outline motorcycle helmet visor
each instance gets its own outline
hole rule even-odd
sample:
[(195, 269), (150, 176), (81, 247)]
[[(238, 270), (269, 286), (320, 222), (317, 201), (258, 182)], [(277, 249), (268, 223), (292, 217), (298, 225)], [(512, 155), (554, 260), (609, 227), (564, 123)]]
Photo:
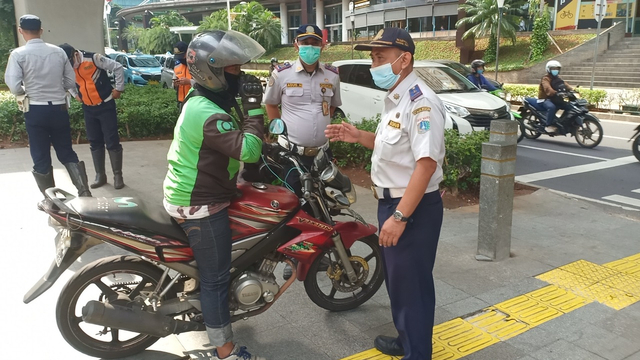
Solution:
[(208, 46), (197, 47), (193, 46), (191, 50), (200, 52), (197, 54), (187, 54), (194, 55), (199, 59), (203, 58), (206, 59), (208, 66), (215, 68), (222, 68), (232, 65), (241, 65), (260, 57), (265, 53), (265, 49), (258, 43), (246, 35), (232, 30), (208, 32), (197, 35), (195, 39), (193, 39), (192, 44), (196, 44), (201, 41), (206, 41)]

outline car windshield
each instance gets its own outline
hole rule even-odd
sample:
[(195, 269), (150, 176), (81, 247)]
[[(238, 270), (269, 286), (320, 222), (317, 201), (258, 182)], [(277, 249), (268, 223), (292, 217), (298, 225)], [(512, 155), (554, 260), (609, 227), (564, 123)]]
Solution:
[(452, 68), (464, 76), (466, 76), (472, 72), (467, 68), (467, 67), (460, 63), (455, 62), (451, 62), (451, 63), (444, 64)]
[(460, 74), (449, 67), (415, 67), (414, 69), (420, 78), (436, 93), (472, 92), (481, 91)]
[(139, 57), (133, 58), (129, 58), (132, 67), (159, 67), (161, 66), (159, 62), (154, 58), (150, 57)]

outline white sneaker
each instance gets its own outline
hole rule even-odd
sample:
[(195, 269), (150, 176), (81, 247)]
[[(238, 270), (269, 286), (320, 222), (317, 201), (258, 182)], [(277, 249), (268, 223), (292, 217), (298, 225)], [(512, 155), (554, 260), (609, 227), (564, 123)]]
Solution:
[(187, 356), (188, 354), (191, 360), (266, 360), (265, 358), (250, 354), (246, 349), (246, 347), (235, 344), (233, 349), (228, 357), (223, 358), (219, 357), (216, 350), (195, 350), (184, 352)]
[(555, 133), (557, 131), (557, 127), (552, 125), (550, 126), (545, 127), (545, 131), (549, 133)]

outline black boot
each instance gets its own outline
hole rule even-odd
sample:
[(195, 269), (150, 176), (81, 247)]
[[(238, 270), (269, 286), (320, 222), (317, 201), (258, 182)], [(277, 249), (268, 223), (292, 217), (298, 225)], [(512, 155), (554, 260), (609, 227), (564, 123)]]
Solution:
[(404, 350), (402, 345), (398, 338), (391, 337), (387, 336), (380, 335), (375, 338), (374, 345), (377, 350), (384, 354), (394, 356), (404, 356)]
[(123, 180), (122, 171), (123, 149), (117, 151), (109, 150), (109, 155), (112, 168), (114, 176), (114, 189), (122, 189), (125, 185)]
[(53, 168), (51, 167), (48, 173), (44, 174), (39, 173), (32, 169), (32, 173), (35, 179), (39, 189), (43, 194), (44, 195), (45, 194), (45, 190), (51, 187), (55, 187), (55, 184), (52, 170)]
[(64, 165), (68, 172), (73, 184), (77, 188), (79, 197), (91, 197), (92, 195), (89, 189), (87, 176), (85, 166), (83, 161), (76, 163), (65, 163)]
[(107, 177), (105, 169), (105, 148), (99, 148), (101, 149), (91, 151), (95, 170), (96, 172), (95, 181), (89, 186), (93, 189), (103, 186), (107, 181)]

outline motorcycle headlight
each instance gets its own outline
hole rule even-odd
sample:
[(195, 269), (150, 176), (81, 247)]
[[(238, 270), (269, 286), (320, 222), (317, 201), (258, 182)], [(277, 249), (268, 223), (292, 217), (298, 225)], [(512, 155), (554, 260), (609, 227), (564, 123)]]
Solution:
[(581, 98), (581, 94), (576, 92), (575, 91), (574, 96), (577, 98), (575, 99), (579, 99)]
[(331, 163), (330, 164), (330, 165), (325, 168), (322, 172), (320, 176), (321, 180), (325, 182), (329, 182), (333, 181), (338, 173), (338, 168), (335, 164)]
[(465, 117), (470, 115), (470, 112), (464, 107), (445, 102), (444, 105), (445, 109), (449, 112), (460, 117)]

